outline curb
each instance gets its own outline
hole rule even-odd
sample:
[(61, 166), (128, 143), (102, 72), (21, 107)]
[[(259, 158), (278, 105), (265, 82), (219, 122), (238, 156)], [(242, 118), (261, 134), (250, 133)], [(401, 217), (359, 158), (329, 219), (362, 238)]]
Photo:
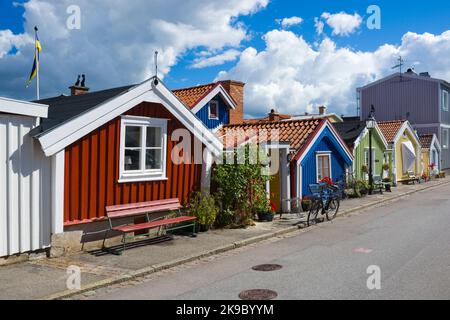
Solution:
[[(208, 257), (234, 250), (235, 249), (244, 247), (270, 239), (285, 235), (299, 230), (298, 226), (289, 227), (273, 232), (253, 237), (214, 249), (178, 259), (168, 262), (154, 265), (115, 277), (102, 280), (82, 286), (81, 290), (68, 290), (56, 293), (36, 300), (56, 300), (68, 298), (72, 296), (81, 294), (86, 292), (132, 280), (136, 278), (146, 276), (161, 271), (165, 270)], [(450, 184), (450, 180), (418, 190), (409, 191), (398, 195), (388, 199), (380, 200), (343, 211), (338, 217), (346, 216), (352, 213), (370, 208), (383, 203), (406, 197), (410, 195), (439, 187), (445, 185)]]

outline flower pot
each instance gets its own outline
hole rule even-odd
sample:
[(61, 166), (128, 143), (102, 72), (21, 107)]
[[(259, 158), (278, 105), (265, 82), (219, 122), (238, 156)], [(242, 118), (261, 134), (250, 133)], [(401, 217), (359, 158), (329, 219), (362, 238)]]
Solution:
[(385, 191), (388, 192), (392, 192), (391, 185), (392, 184), (385, 184)]
[(301, 203), (302, 211), (304, 212), (308, 212), (310, 209), (311, 205), (312, 204), (308, 202), (308, 203), (301, 202), (303, 203)]
[(197, 224), (199, 227), (199, 232), (208, 232), (211, 228), (211, 226), (207, 225)]
[(273, 221), (274, 217), (275, 216), (271, 213), (258, 213), (258, 218), (259, 222), (269, 222)]

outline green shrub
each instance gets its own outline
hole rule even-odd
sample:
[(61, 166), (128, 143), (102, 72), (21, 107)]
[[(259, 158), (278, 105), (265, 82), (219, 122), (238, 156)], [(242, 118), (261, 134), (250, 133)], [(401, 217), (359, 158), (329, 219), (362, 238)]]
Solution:
[[(258, 156), (258, 160), (256, 164), (252, 163), (249, 159), (250, 146), (245, 146), (245, 159), (240, 164), (236, 160), (234, 164), (221, 164), (214, 167), (212, 178), (218, 188), (217, 195), (220, 200), (222, 210), (225, 216), (230, 212), (234, 212), (234, 224), (250, 225), (253, 223), (252, 218), (259, 212), (272, 212), (267, 198), (267, 194), (265, 190), (266, 182), (270, 180), (269, 176), (263, 175), (263, 165), (260, 163), (261, 155)], [(237, 160), (239, 155), (235, 151), (234, 158)]]
[(201, 192), (197, 192), (192, 194), (187, 211), (190, 216), (197, 217), (197, 222), (202, 226), (206, 227), (207, 229), (212, 226), (215, 221), (219, 211), (219, 209), (216, 204), (216, 200), (212, 196), (200, 193)]

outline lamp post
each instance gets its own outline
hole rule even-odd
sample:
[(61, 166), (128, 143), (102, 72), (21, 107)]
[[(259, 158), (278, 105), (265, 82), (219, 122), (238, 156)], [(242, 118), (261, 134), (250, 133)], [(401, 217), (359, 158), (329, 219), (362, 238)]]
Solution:
[(369, 115), (368, 119), (366, 121), (366, 126), (369, 132), (369, 195), (373, 195), (373, 164), (372, 141), (372, 132), (376, 125), (376, 121), (373, 116), (373, 111), (374, 109), (372, 105), (372, 111)]

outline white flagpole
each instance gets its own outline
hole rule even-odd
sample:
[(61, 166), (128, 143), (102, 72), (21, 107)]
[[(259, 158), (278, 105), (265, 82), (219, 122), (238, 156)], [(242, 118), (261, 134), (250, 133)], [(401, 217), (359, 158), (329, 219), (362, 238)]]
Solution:
[(37, 47), (37, 35), (38, 29), (39, 28), (35, 27), (35, 46), (36, 64), (37, 80), (36, 85), (37, 83), (37, 100), (40, 100), (40, 79), (39, 75), (40, 69), (40, 63), (39, 59), (40, 59), (39, 55), (39, 51)]

